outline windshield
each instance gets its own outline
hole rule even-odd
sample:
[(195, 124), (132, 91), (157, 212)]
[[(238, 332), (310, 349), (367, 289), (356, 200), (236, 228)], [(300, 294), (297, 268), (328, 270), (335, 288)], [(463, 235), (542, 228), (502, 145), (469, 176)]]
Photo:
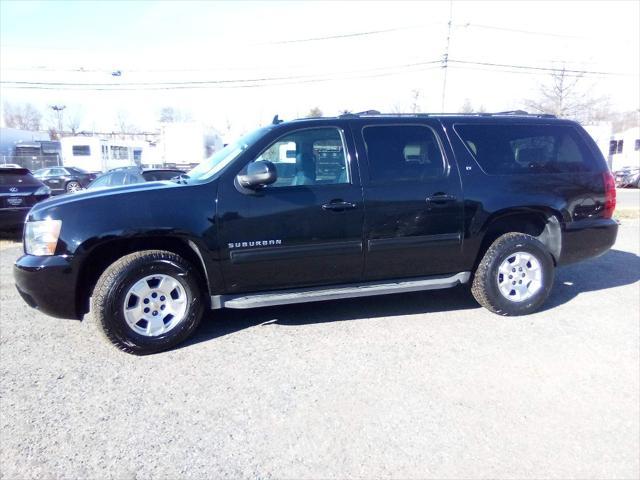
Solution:
[(215, 153), (187, 173), (189, 180), (205, 180), (209, 179), (219, 172), (236, 158), (256, 141), (265, 134), (268, 128), (261, 128), (244, 136)]

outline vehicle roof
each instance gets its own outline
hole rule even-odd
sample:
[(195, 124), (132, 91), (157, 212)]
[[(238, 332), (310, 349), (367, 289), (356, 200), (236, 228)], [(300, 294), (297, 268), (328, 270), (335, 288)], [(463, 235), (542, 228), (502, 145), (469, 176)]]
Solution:
[(575, 123), (570, 120), (564, 119), (560, 119), (553, 115), (549, 114), (544, 114), (530, 113), (520, 110), (503, 112), (487, 113), (383, 113), (376, 111), (370, 110), (365, 112), (353, 113), (349, 113), (333, 117), (301, 118), (285, 122), (279, 120), (274, 117), (274, 126), (302, 122), (313, 124), (314, 123), (327, 123), (338, 120), (398, 121), (402, 121), (426, 119), (437, 119), (450, 123), (463, 121), (473, 123), (526, 123)]
[(10, 167), (8, 168), (0, 168), (0, 174), (13, 174), (26, 175), (31, 174), (30, 170), (23, 168)]

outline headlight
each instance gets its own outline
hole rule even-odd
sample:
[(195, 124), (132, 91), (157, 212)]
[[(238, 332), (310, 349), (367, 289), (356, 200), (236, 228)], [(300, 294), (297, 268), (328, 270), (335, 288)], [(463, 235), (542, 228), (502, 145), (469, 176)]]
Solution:
[(24, 246), (26, 254), (42, 256), (54, 255), (61, 229), (62, 221), (48, 219), (43, 221), (25, 222)]
[(51, 191), (50, 187), (44, 185), (35, 191), (34, 195), (50, 195)]

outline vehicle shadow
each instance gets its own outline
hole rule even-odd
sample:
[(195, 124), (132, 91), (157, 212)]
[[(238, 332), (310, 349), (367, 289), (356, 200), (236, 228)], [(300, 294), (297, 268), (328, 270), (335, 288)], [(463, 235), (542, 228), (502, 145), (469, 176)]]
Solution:
[(602, 290), (632, 284), (640, 281), (640, 256), (633, 253), (614, 249), (597, 258), (559, 268), (556, 273), (554, 286), (552, 292), (543, 309), (545, 311), (568, 302), (581, 293)]
[(466, 286), (459, 286), (452, 289), (378, 296), (269, 307), (246, 310), (225, 309), (207, 313), (194, 336), (177, 348), (181, 348), (227, 335), (248, 328), (260, 325), (273, 324), (292, 326), (307, 325), (319, 323), (364, 320), (375, 317), (388, 317), (445, 311), (475, 309), (480, 308)]
[[(380, 296), (260, 308), (248, 310), (238, 310), (226, 309), (206, 313), (201, 325), (191, 338), (176, 348), (181, 348), (228, 335), (244, 329), (266, 324), (294, 326), (331, 322), (363, 320), (376, 317), (389, 317), (416, 314), (425, 314), (446, 311), (456, 311), (482, 308), (474, 300), (467, 286), (460, 286), (452, 289), (387, 295)], [(612, 250), (601, 257), (557, 269), (553, 292), (541, 311), (547, 311), (570, 301), (581, 293), (602, 290), (630, 284), (640, 281), (640, 257), (632, 253), (618, 250)]]

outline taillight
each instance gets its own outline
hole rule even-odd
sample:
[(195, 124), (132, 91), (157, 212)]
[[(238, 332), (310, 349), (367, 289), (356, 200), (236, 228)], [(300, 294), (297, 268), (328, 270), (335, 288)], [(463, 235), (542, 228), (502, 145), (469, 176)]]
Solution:
[(610, 171), (606, 171), (603, 175), (605, 195), (605, 203), (603, 211), (603, 218), (611, 218), (614, 212), (616, 204), (616, 195), (615, 180), (613, 175)]

